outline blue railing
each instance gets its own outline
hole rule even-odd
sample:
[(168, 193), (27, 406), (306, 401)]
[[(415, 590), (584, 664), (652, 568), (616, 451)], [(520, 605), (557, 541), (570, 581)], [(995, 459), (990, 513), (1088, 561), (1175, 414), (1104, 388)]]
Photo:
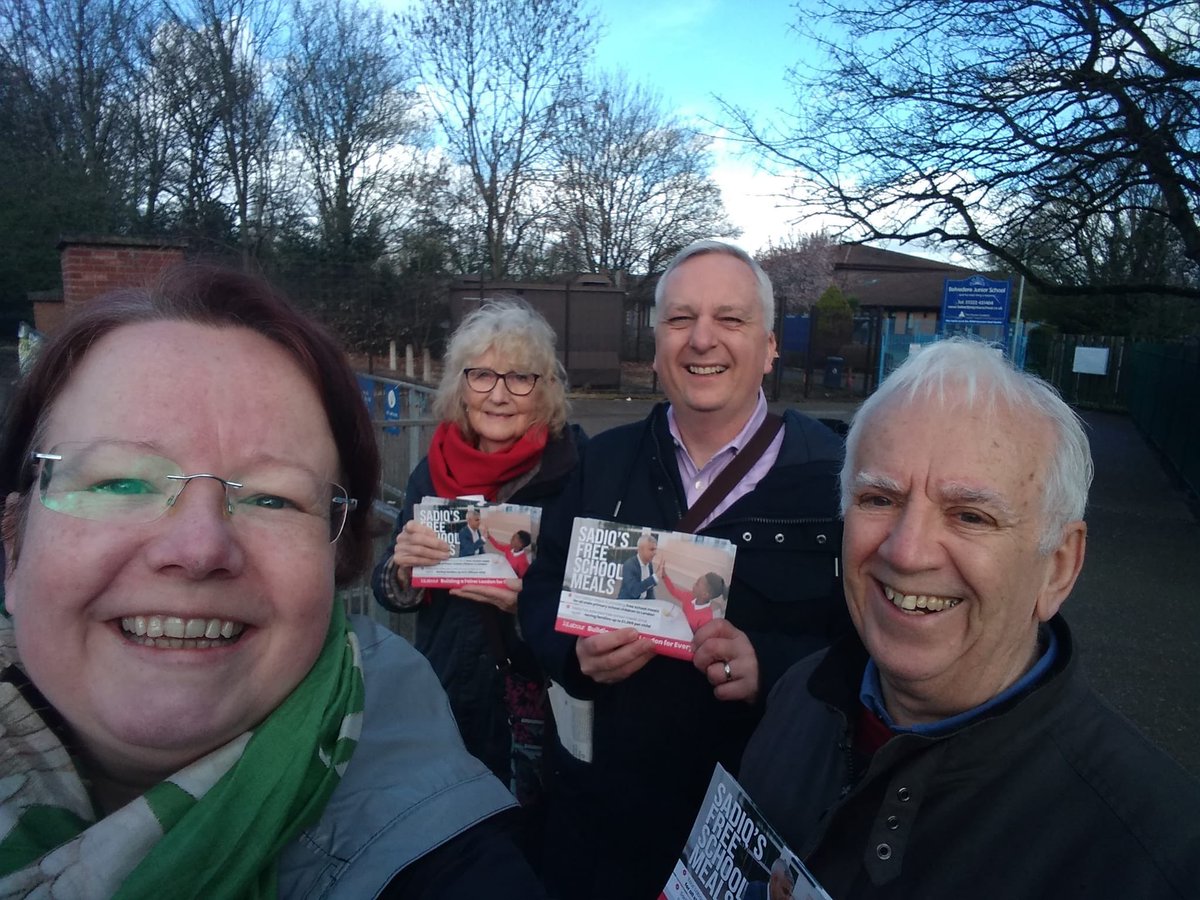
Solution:
[[(431, 413), (434, 390), (424, 385), (393, 378), (359, 373), (358, 378), (364, 401), (370, 412), (381, 454), (381, 474), (380, 495), (374, 507), (377, 517), (385, 523), (394, 523), (404, 500), (404, 490), (411, 472), (426, 454), (437, 422)], [(360, 582), (338, 592), (348, 612), (368, 615), (411, 640), (414, 617), (391, 614), (374, 602), (368, 573)], [(392, 527), (384, 527), (376, 538), (373, 558), (379, 560), (389, 549)]]
[(393, 378), (359, 373), (358, 378), (363, 397), (376, 427), (376, 436), (379, 443), (382, 463), (380, 499), (387, 505), (401, 504), (409, 475), (426, 453), (437, 423), (431, 412), (434, 389), (424, 385)]

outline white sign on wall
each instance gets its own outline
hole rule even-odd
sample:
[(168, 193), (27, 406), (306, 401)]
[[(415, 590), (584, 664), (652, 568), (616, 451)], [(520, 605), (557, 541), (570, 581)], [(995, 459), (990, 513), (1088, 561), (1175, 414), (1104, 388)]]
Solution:
[(1076, 347), (1072, 372), (1086, 374), (1106, 375), (1107, 371), (1109, 352), (1108, 348), (1084, 347)]

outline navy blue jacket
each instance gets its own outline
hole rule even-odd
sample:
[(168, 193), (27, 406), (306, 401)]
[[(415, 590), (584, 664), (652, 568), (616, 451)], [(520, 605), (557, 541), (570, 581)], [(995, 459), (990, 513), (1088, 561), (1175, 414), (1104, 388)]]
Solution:
[[(557, 745), (551, 746), (547, 873), (551, 893), (564, 897), (655, 898), (666, 882), (718, 761), (735, 772), (744, 746), (761, 713), (761, 705), (717, 702), (705, 677), (688, 662), (658, 656), (624, 682), (602, 687), (580, 673), (573, 637), (553, 631), (573, 517), (582, 516), (671, 531), (687, 508), (663, 403), (642, 421), (611, 430), (589, 441), (578, 469), (551, 517), (543, 521), (538, 557), (525, 579), (518, 612), (523, 635), (550, 676), (576, 697), (594, 700), (594, 758), (582, 764)], [(838, 572), (841, 536), (836, 485), (842, 450), (841, 439), (817, 421), (789, 410), (785, 415), (785, 435), (777, 462), (756, 488), (702, 530), (703, 534), (726, 538), (738, 546), (726, 617), (753, 642), (760, 665), (762, 697), (788, 666), (850, 629)]]
[(770, 822), (832, 896), (842, 900), (955, 900), (967, 897), (977, 900), (1090, 900), (1200, 897), (1200, 785), (1107, 705), (1084, 683), (1065, 621), (1060, 616), (1050, 621), (1059, 643), (1051, 673), (1035, 688), (994, 708), (950, 734), (936, 737), (905, 733), (894, 736), (867, 761), (851, 753), (866, 652), (855, 634), (792, 669), (770, 695), (765, 716), (746, 750), (739, 781)]

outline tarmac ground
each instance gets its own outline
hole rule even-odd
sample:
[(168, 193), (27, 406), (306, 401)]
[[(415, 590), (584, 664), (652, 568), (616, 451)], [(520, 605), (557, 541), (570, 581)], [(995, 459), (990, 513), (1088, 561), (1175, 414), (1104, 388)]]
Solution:
[(1085, 412), (1096, 470), (1086, 518), (1089, 527), (1087, 557), (1077, 585), (1063, 612), (1076, 633), (1085, 670), (1095, 689), (1194, 775), (1200, 777), (1200, 608), (1193, 579), (1200, 564), (1200, 525), (1184, 493), (1126, 415)]
[[(1200, 778), (1200, 603), (1192, 579), (1200, 564), (1200, 525), (1185, 495), (1127, 415), (1082, 412), (1088, 430), (1096, 471), (1086, 517), (1089, 529), (1087, 555), (1081, 576), (1063, 613), (1075, 633), (1083, 667), (1095, 690), (1194, 775)], [(654, 399), (581, 397), (572, 399), (572, 419), (592, 434), (645, 416)], [(815, 417), (849, 420), (855, 403), (817, 400), (790, 405)], [(771, 404), (777, 412), (789, 404)]]

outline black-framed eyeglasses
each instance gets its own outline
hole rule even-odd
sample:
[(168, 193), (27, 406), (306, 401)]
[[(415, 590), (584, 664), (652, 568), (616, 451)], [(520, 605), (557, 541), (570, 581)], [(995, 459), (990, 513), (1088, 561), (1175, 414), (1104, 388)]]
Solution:
[(503, 380), (506, 388), (511, 395), (518, 396), (525, 396), (531, 394), (541, 374), (512, 371), (501, 373), (485, 368), (472, 367), (463, 369), (463, 374), (469, 387), (473, 390), (480, 393), (487, 393), (492, 391), (499, 380)]
[(142, 444), (117, 441), (99, 441), (90, 443), (61, 443), (46, 452), (32, 452), (32, 461), (40, 464), (39, 497), (43, 507), (72, 517), (94, 521), (134, 524), (154, 522), (172, 508), (187, 485), (197, 479), (211, 479), (221, 484), (224, 492), (223, 512), (238, 526), (284, 536), (305, 534), (316, 528), (326, 528), (330, 544), (338, 540), (350, 513), (358, 504), (340, 485), (322, 480), (302, 469), (286, 465), (256, 470), (245, 483), (209, 473), (182, 474), (178, 465)]

